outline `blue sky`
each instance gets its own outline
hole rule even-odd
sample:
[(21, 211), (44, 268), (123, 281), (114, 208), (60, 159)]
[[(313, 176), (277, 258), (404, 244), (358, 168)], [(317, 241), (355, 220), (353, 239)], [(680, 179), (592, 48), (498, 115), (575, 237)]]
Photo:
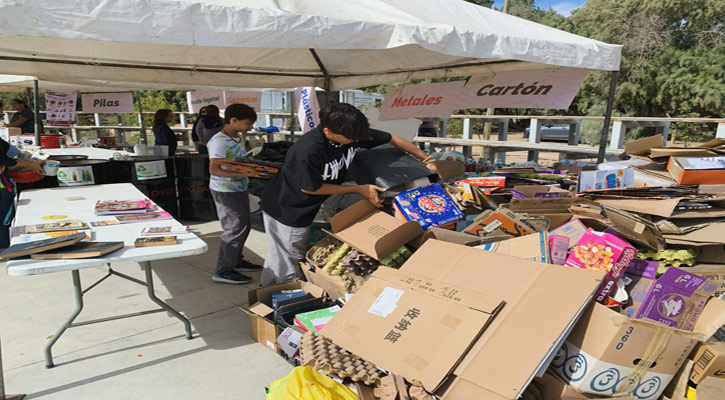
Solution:
[[(570, 16), (571, 11), (582, 6), (587, 0), (535, 0), (535, 4), (537, 7), (545, 9), (552, 8), (561, 14), (565, 16)], [(496, 0), (494, 4), (494, 8), (502, 8), (504, 1), (502, 0)]]

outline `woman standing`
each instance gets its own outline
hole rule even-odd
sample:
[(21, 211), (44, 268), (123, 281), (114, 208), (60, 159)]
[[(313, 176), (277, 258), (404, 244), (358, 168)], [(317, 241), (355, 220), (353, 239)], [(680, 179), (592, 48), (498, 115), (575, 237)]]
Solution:
[(200, 154), (204, 150), (207, 154), (206, 148), (207, 144), (211, 138), (221, 131), (224, 126), (224, 121), (220, 116), (220, 109), (215, 105), (209, 105), (204, 108), (205, 113), (200, 116), (200, 120), (195, 129), (199, 140)]
[(25, 161), (12, 159), (6, 155), (10, 146), (4, 139), (0, 138), (0, 250), (8, 247), (10, 241), (9, 232), (9, 228), (13, 218), (14, 210), (13, 206), (14, 196), (13, 184), (7, 173), (8, 168), (24, 168), (34, 173), (43, 175), (42, 161)]
[(154, 116), (153, 131), (155, 139), (155, 145), (163, 145), (168, 146), (168, 156), (174, 156), (177, 146), (177, 142), (184, 139), (184, 135), (178, 134), (180, 135), (175, 134), (168, 125), (173, 119), (173, 114), (171, 110), (167, 109), (158, 109)]
[[(23, 133), (34, 133), (35, 130), (34, 123), (35, 116), (33, 111), (28, 108), (24, 101), (20, 99), (15, 99), (10, 103), (15, 112), (10, 122), (11, 123), (4, 124), (5, 127), (19, 127)], [(43, 126), (41, 121), (39, 127), (41, 134), (43, 131)]]

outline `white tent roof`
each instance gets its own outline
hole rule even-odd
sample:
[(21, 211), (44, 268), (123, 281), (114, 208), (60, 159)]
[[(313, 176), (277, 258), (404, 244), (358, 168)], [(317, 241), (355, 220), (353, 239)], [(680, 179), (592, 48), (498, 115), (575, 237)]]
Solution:
[(1, 0), (0, 5), (0, 73), (38, 76), (42, 80), (90, 87), (145, 88), (281, 87), (318, 86), (336, 90), (429, 77), (479, 75), (505, 70), (546, 68), (561, 66), (601, 70), (619, 70), (621, 47), (581, 37), (458, 0), (113, 0)]

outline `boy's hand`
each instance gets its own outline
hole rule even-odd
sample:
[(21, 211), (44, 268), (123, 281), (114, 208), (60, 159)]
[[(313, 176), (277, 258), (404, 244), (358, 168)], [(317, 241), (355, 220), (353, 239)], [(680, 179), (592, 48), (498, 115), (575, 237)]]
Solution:
[(359, 188), (359, 193), (371, 202), (374, 206), (378, 208), (382, 207), (382, 201), (379, 196), (379, 192), (384, 192), (384, 189), (375, 185), (360, 185)]

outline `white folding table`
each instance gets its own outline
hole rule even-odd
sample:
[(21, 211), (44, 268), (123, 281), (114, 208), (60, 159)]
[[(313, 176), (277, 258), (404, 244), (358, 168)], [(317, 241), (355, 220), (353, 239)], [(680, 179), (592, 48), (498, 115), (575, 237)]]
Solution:
[[(178, 241), (176, 245), (145, 247), (134, 247), (134, 242), (144, 227), (161, 226), (182, 226), (174, 219), (156, 221), (141, 222), (91, 228), (93, 234), (92, 241), (124, 241), (125, 247), (103, 257), (83, 259), (37, 260), (30, 259), (12, 260), (7, 263), (7, 273), (12, 276), (34, 275), (65, 271), (71, 271), (76, 305), (74, 311), (53, 336), (45, 347), (45, 356), (46, 368), (53, 368), (52, 347), (68, 328), (165, 311), (170, 313), (184, 323), (187, 340), (192, 338), (191, 325), (188, 319), (160, 299), (155, 296), (151, 265), (151, 261), (188, 256), (204, 253), (208, 248), (205, 242), (192, 233), (177, 236)], [(21, 193), (13, 226), (29, 225), (52, 222), (42, 217), (53, 215), (66, 215), (65, 219), (79, 219), (87, 223), (91, 221), (114, 219), (110, 216), (95, 216), (94, 209), (97, 200), (119, 200), (148, 199), (130, 183), (117, 184), (52, 188), (25, 191)], [(117, 276), (139, 284), (147, 288), (148, 297), (162, 308), (80, 322), (74, 322), (83, 308), (83, 295), (113, 274)], [(82, 289), (79, 270), (99, 266), (108, 266), (108, 272), (105, 276), (85, 289)], [(113, 270), (110, 264), (128, 261), (137, 262), (145, 272), (145, 282)], [(14, 237), (10, 244), (16, 243), (20, 237)]]

